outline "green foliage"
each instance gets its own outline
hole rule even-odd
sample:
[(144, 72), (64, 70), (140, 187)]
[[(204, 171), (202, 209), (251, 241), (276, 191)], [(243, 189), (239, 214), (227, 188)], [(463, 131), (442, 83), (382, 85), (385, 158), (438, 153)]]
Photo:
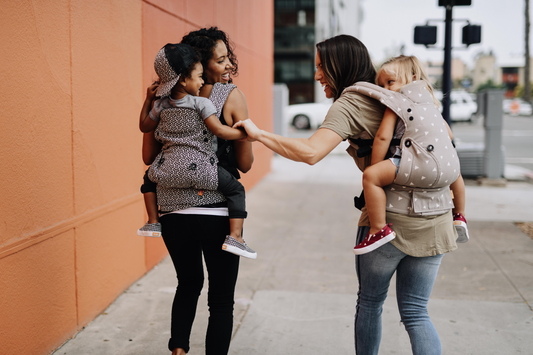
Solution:
[(477, 89), (477, 92), (487, 89), (504, 89), (505, 87), (504, 85), (500, 84), (499, 85), (494, 83), (491, 78), (484, 83), (479, 85)]
[[(529, 100), (525, 97), (525, 85), (523, 85), (519, 84), (521, 85), (517, 85), (514, 90), (514, 97), (521, 98), (522, 98), (526, 101), (531, 101), (531, 97)], [(533, 83), (531, 83), (529, 88), (533, 88)]]
[(517, 97), (523, 97), (524, 93), (524, 85), (517, 85), (514, 90), (514, 96)]

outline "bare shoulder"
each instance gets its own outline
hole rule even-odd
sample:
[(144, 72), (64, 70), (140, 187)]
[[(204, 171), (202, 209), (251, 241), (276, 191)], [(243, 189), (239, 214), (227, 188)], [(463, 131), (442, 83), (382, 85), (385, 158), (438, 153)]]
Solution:
[(240, 89), (236, 88), (231, 91), (224, 105), (224, 118), (225, 116), (227, 121), (230, 116), (232, 118), (232, 122), (228, 122), (228, 124), (232, 124), (234, 122), (247, 119), (248, 117), (248, 110), (246, 100), (244, 95)]
[(246, 100), (244, 95), (241, 90), (236, 87), (230, 92), (230, 93), (227, 99), (226, 104), (233, 106), (238, 106), (242, 105), (246, 106)]

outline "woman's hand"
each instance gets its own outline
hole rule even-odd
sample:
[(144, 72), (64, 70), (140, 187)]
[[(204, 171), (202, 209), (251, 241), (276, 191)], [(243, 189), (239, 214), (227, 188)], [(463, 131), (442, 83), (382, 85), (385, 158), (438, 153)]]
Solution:
[(242, 121), (239, 121), (233, 125), (233, 128), (243, 128), (246, 132), (247, 136), (246, 140), (250, 142), (253, 142), (259, 140), (262, 134), (262, 131), (253, 123), (251, 119), (247, 119)]

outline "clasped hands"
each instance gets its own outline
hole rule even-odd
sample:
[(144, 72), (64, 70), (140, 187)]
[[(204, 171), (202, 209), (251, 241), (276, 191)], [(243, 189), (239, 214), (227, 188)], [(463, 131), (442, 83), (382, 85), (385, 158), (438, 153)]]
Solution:
[(249, 117), (248, 119), (241, 121), (236, 122), (233, 126), (233, 128), (240, 128), (245, 130), (247, 135), (247, 137), (243, 139), (247, 141), (252, 142), (259, 140), (262, 134), (262, 130), (259, 129), (253, 122)]

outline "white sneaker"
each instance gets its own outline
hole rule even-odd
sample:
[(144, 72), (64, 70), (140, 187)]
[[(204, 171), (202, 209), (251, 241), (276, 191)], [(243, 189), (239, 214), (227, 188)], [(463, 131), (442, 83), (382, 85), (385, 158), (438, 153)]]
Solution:
[(161, 237), (162, 235), (162, 230), (161, 225), (158, 221), (158, 223), (152, 223), (154, 224), (146, 223), (142, 228), (138, 229), (137, 233), (139, 236), (152, 237)]
[(243, 243), (241, 243), (229, 235), (227, 235), (223, 244), (222, 249), (228, 252), (241, 256), (252, 259), (257, 259), (257, 253), (247, 246), (243, 239)]
[(465, 218), (462, 214), (458, 213), (456, 213), (453, 217), (453, 219), (454, 225), (458, 235), (456, 242), (461, 243), (465, 243), (469, 241), (469, 236), (466, 219)]

